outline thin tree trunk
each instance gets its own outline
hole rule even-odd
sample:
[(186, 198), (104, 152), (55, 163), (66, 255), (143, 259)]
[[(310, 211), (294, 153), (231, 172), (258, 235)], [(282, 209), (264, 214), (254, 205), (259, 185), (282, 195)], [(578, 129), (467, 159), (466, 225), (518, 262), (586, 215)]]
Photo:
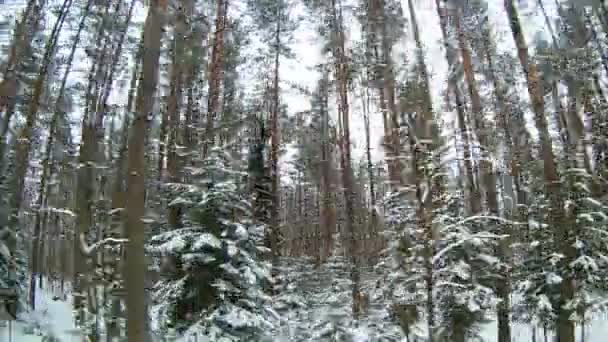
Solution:
[(368, 88), (363, 84), (363, 89), (362, 103), (364, 123), (365, 135), (365, 144), (366, 162), (368, 178), (370, 189), (370, 205), (373, 209), (376, 205), (376, 201), (375, 180), (373, 172), (373, 165), (371, 153), (371, 143), (370, 120), (370, 108)]
[[(93, 0), (89, 0), (86, 5), (77, 30), (66, 64), (66, 69), (63, 76), (54, 106), (53, 115), (49, 128), (50, 132), (47, 142), (46, 153), (43, 163), (43, 174), (41, 178), (41, 183), (39, 189), (38, 207), (40, 210), (43, 206), (43, 197), (46, 202), (46, 196), (43, 196), (43, 193), (46, 188), (46, 179), (52, 175), (50, 162), (51, 152), (53, 146), (56, 133), (56, 126), (60, 116), (65, 111), (61, 107), (64, 100), (65, 90), (68, 76), (70, 74), (75, 53), (80, 40), (80, 36), (84, 27), (85, 20), (88, 16), (90, 9)], [(40, 226), (43, 221), (39, 211), (36, 215), (35, 234), (32, 250), (32, 260), (35, 261), (39, 260), (37, 243), (41, 237), (40, 230)], [(32, 273), (32, 277), (30, 281), (30, 301), (31, 309), (35, 310), (35, 283), (34, 279), (35, 273), (39, 271), (33, 265)]]
[[(168, 119), (168, 146), (165, 146), (165, 137), (163, 135), (161, 126), (161, 150), (168, 151), (167, 162), (167, 168), (169, 181), (175, 183), (179, 181), (178, 166), (178, 157), (176, 149), (177, 142), (178, 130), (180, 123), (180, 111), (183, 88), (184, 64), (184, 60), (186, 44), (184, 37), (188, 28), (188, 22), (192, 6), (191, 1), (188, 1), (188, 4), (180, 9), (176, 15), (173, 56), (173, 62), (171, 70), (171, 87), (167, 111)], [(174, 229), (180, 227), (180, 207), (171, 205), (168, 209), (168, 223)], [(163, 154), (159, 155), (159, 179), (162, 172)]]
[(332, 162), (332, 154), (330, 148), (328, 103), (329, 81), (329, 77), (328, 70), (325, 70), (319, 82), (319, 93), (320, 101), (319, 108), (321, 119), (321, 182), (322, 198), (321, 221), (323, 228), (323, 250), (321, 262), (325, 262), (331, 254), (333, 237), (333, 234), (336, 229), (336, 213), (334, 191), (334, 182)]
[(398, 112), (395, 99), (395, 85), (393, 65), (391, 58), (392, 49), (390, 45), (385, 18), (386, 13), (384, 0), (377, 0), (376, 17), (377, 15), (378, 26), (377, 30), (380, 31), (383, 61), (382, 60), (383, 74), (383, 90), (387, 107), (390, 112), (390, 148), (392, 153), (393, 173), (391, 181), (395, 189), (403, 185), (403, 180), (400, 153), (402, 148), (400, 134), (399, 112)]
[[(488, 151), (491, 148), (485, 121), (483, 109), (474, 73), (472, 59), (461, 24), (461, 18), (462, 14), (460, 9), (458, 9), (454, 20), (458, 38), (459, 47), (461, 51), (466, 82), (468, 86), (474, 117), (473, 121), (482, 151), (480, 161), (481, 179), (484, 186), (485, 196), (490, 214), (494, 216), (499, 216), (499, 211), (496, 187), (496, 179), (493, 166), (491, 160), (493, 159)], [(498, 342), (511, 342), (510, 315), (510, 277), (507, 270), (501, 279), (497, 281), (497, 294), (501, 301), (498, 307), (497, 317), (498, 319)], [(497, 252), (498, 256), (509, 270), (511, 264), (510, 257), (510, 241), (507, 239), (501, 242)], [(512, 232), (504, 232), (503, 233), (509, 234)], [(479, 214), (475, 212), (472, 214)]]
[[(88, 85), (86, 93), (86, 102), (82, 125), (81, 141), (79, 153), (79, 166), (77, 173), (76, 233), (73, 242), (73, 253), (74, 276), (73, 283), (75, 295), (74, 300), (74, 309), (76, 313), (76, 324), (80, 327), (85, 326), (89, 313), (94, 313), (96, 310), (91, 292), (96, 293), (96, 286), (92, 285), (92, 275), (93, 269), (91, 265), (93, 256), (87, 255), (83, 249), (82, 241), (87, 241), (87, 237), (94, 221), (94, 203), (96, 184), (95, 180), (98, 166), (100, 150), (100, 141), (103, 137), (102, 122), (103, 113), (97, 110), (97, 103), (100, 96), (99, 92), (100, 88), (99, 84), (104, 64), (107, 47), (107, 41), (104, 34), (112, 2), (108, 1), (103, 8), (103, 17), (98, 26), (95, 37), (96, 49), (96, 59), (92, 61), (88, 76)], [(97, 340), (97, 334), (94, 327), (86, 332), (90, 339)]]
[[(45, 47), (45, 52), (39, 69), (37, 78), (34, 82), (33, 91), (27, 111), (25, 125), (20, 132), (16, 150), (16, 161), (13, 186), (13, 191), (10, 208), (8, 230), (9, 228), (9, 237), (7, 241), (7, 246), (12, 255), (15, 251), (16, 245), (16, 234), (19, 224), (19, 211), (21, 207), (25, 182), (29, 161), (29, 156), (32, 144), (32, 139), (38, 111), (43, 92), (49, 66), (51, 64), (59, 33), (63, 24), (72, 1), (70, 0), (64, 0), (61, 9), (61, 14), (57, 19), (53, 27)], [(9, 275), (15, 276), (14, 271)], [(11, 283), (15, 279), (10, 279)]]
[(351, 163), (350, 128), (349, 115), (348, 85), (347, 74), (348, 66), (345, 54), (345, 42), (341, 4), (337, 4), (337, 0), (331, 0), (332, 29), (335, 38), (333, 52), (335, 60), (335, 76), (337, 81), (338, 105), (338, 109), (343, 127), (342, 143), (340, 145), (342, 149), (342, 172), (345, 203), (345, 209), (346, 229), (351, 260), (351, 264), (350, 275), (352, 283), (353, 317), (357, 320), (361, 313), (360, 293), (359, 284), (360, 278), (358, 266), (353, 252), (357, 250), (358, 243), (355, 237), (355, 221), (353, 177), (354, 179)]
[(131, 23), (133, 12), (135, 6), (136, 0), (132, 0), (127, 13), (125, 21), (123, 30), (120, 32), (120, 36), (118, 44), (114, 52), (108, 74), (106, 78), (103, 83), (104, 87), (102, 94), (100, 104), (97, 110), (107, 112), (107, 104), (109, 96), (111, 92), (112, 87), (115, 73), (116, 72), (119, 60), (123, 57), (122, 51), (123, 49), (124, 43), (127, 37), (127, 32)]
[(2, 128), (0, 131), (0, 172), (4, 171), (3, 168), (3, 161), (6, 144), (6, 137), (12, 116), (14, 112), (17, 100), (17, 95), (20, 89), (19, 80), (21, 68), (20, 69), (19, 61), (27, 59), (31, 54), (31, 38), (38, 30), (38, 23), (42, 14), (42, 7), (37, 4), (37, 0), (29, 0), (20, 20), (16, 24), (14, 36), (5, 68), (3, 71), (3, 79), (0, 83), (0, 112), (4, 114), (2, 121)]
[[(433, 202), (432, 197), (441, 195), (437, 194), (429, 195), (440, 189), (430, 189), (436, 187), (434, 181), (424, 179), (423, 175), (419, 174), (419, 165), (426, 165), (430, 162), (429, 144), (437, 146), (437, 139), (438, 129), (434, 123), (432, 101), (430, 94), (430, 85), (428, 73), (425, 62), (416, 13), (412, 0), (407, 0), (417, 49), (417, 60), (426, 90), (426, 95), (421, 110), (422, 114), (415, 119), (410, 118), (409, 123), (410, 144), (413, 155), (413, 170), (416, 183), (416, 198), (418, 205), (416, 214), (418, 227), (423, 232), (425, 281), (427, 327), (429, 334), (429, 342), (435, 342), (435, 325), (434, 276), (433, 257), (435, 253), (435, 246), (432, 225)], [(423, 193), (424, 185), (428, 188), (426, 199)]]
[(209, 150), (215, 143), (214, 123), (217, 119), (220, 109), (220, 95), (222, 79), (222, 75), (221, 71), (223, 66), (224, 54), (224, 36), (226, 28), (226, 24), (228, 4), (228, 0), (217, 0), (215, 28), (215, 33), (213, 41), (213, 48), (211, 56), (209, 83), (207, 117), (205, 132), (205, 142), (203, 146), (203, 157), (207, 156)]
[[(481, 209), (481, 195), (475, 184), (471, 150), (468, 131), (466, 127), (466, 119), (464, 99), (458, 84), (454, 78), (448, 76), (448, 89), (454, 94), (456, 106), (458, 123), (463, 145), (463, 161), (465, 173), (465, 183), (469, 198), (469, 203), (468, 210), (472, 213), (478, 213)], [(449, 67), (451, 68), (455, 63), (454, 59), (456, 55), (448, 41), (449, 39), (447, 28), (447, 20), (446, 15), (440, 4), (440, 0), (435, 0), (436, 7), (440, 20), (440, 24), (443, 37), (444, 46)]]
[(275, 39), (274, 73), (272, 101), (273, 105), (271, 119), (271, 149), (270, 153), (271, 171), (271, 187), (272, 205), (270, 223), (271, 227), (270, 238), (270, 245), (272, 256), (272, 262), (274, 267), (278, 264), (279, 250), (278, 244), (279, 242), (279, 229), (280, 199), (279, 188), (280, 184), (279, 163), (280, 135), (279, 121), (280, 99), (280, 77), (279, 73), (281, 49), (281, 40), (283, 15), (282, 11), (281, 4), (277, 4)]

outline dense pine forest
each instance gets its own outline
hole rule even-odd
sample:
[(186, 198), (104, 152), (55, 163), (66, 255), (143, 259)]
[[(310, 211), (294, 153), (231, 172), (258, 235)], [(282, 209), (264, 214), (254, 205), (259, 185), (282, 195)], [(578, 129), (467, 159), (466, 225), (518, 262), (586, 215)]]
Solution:
[(608, 132), (608, 1), (594, 0), (2, 0), (0, 8), (0, 341), (87, 341), (92, 342), (221, 341), (600, 342), (608, 337)]

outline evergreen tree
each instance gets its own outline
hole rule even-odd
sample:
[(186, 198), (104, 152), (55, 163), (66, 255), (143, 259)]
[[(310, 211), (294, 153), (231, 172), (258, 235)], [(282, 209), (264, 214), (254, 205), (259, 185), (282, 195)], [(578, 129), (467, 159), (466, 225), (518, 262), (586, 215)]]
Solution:
[[(259, 220), (255, 208), (255, 197), (239, 191), (237, 183), (245, 174), (234, 168), (230, 156), (220, 149), (213, 149), (205, 162), (203, 174), (204, 179), (192, 194), (193, 204), (189, 226), (154, 236), (147, 249), (162, 263), (163, 280), (155, 286), (155, 296), (159, 310), (159, 319), (168, 323), (164, 328), (174, 327), (181, 331), (196, 323), (200, 324), (196, 329), (212, 339), (224, 337), (234, 340), (257, 338), (273, 328), (272, 316), (267, 316), (270, 309), (270, 299), (264, 290), (272, 282), (268, 265), (260, 259), (266, 249), (262, 246), (267, 223)], [(254, 155), (249, 176), (254, 178), (259, 175)]]

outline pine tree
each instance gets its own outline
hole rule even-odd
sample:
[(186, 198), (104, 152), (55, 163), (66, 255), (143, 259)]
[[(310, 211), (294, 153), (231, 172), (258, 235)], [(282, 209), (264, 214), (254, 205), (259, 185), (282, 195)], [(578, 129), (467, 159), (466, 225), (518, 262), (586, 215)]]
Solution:
[[(193, 194), (195, 198), (189, 226), (154, 236), (147, 249), (162, 261), (171, 260), (160, 270), (165, 272), (163, 281), (157, 285), (155, 297), (160, 301), (159, 317), (181, 331), (198, 321), (200, 332), (212, 339), (223, 337), (235, 341), (245, 338), (255, 338), (272, 329), (273, 322), (265, 313), (269, 309), (270, 301), (264, 290), (271, 282), (269, 265), (259, 259), (266, 249), (262, 245), (267, 224), (257, 218), (254, 201), (255, 197), (239, 192), (237, 184), (240, 172), (234, 169), (230, 155), (215, 147), (207, 158), (204, 169), (205, 180), (197, 185)], [(255, 177), (260, 168), (252, 167), (249, 176)]]

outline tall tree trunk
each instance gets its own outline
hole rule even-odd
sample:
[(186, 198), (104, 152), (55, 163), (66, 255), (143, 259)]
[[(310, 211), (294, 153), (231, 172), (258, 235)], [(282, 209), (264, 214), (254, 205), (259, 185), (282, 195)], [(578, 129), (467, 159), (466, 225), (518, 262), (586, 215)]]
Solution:
[[(454, 94), (456, 106), (458, 123), (463, 146), (463, 161), (465, 173), (465, 183), (469, 198), (469, 204), (468, 208), (470, 213), (478, 213), (481, 209), (481, 195), (478, 189), (475, 185), (471, 150), (468, 131), (466, 127), (466, 119), (464, 97), (456, 79), (448, 76), (448, 90)], [(456, 53), (449, 44), (448, 25), (445, 10), (445, 6), (441, 7), (440, 0), (435, 0), (436, 7), (440, 21), (441, 30), (443, 35), (443, 41), (448, 65), (451, 69), (455, 64)]]
[(203, 157), (206, 157), (210, 148), (215, 144), (215, 134), (214, 123), (217, 119), (220, 109), (220, 97), (222, 78), (222, 72), (224, 57), (224, 36), (226, 28), (226, 24), (228, 4), (228, 0), (217, 0), (215, 27), (215, 32), (213, 42), (213, 47), (211, 57), (211, 62), (209, 68), (209, 85), (208, 98), (207, 119), (205, 131), (205, 141), (203, 147)]
[(369, 198), (370, 215), (368, 224), (372, 249), (370, 252), (374, 255), (380, 251), (379, 245), (383, 238), (379, 233), (380, 218), (378, 216), (379, 214), (376, 207), (376, 198), (375, 179), (373, 171), (373, 166), (371, 152), (371, 141), (369, 109), (370, 105), (368, 89), (366, 85), (363, 85), (362, 103), (365, 137), (366, 170), (369, 184)]
[(136, 115), (134, 119), (128, 145), (128, 165), (126, 222), (127, 246), (126, 268), (127, 312), (127, 336), (129, 341), (136, 342), (144, 342), (146, 338), (146, 323), (145, 282), (145, 277), (147, 266), (144, 254), (144, 235), (145, 225), (143, 219), (145, 208), (145, 159), (144, 152), (148, 121), (148, 115), (152, 112), (158, 83), (160, 51), (161, 45), (163, 16), (166, 9), (166, 2), (158, 0), (152, 0), (144, 26), (144, 38), (142, 70), (136, 103)]
[(13, 40), (10, 46), (8, 58), (3, 73), (3, 79), (0, 83), (0, 110), (2, 125), (0, 132), (0, 172), (4, 171), (3, 161), (6, 144), (6, 137), (12, 116), (14, 113), (17, 101), (17, 95), (20, 89), (19, 81), (21, 70), (19, 62), (28, 59), (32, 52), (31, 45), (32, 37), (37, 33), (40, 19), (43, 14), (44, 0), (39, 5), (38, 0), (29, 0), (22, 14), (21, 18), (16, 24)]
[(391, 162), (393, 164), (392, 169), (391, 182), (395, 190), (403, 185), (402, 164), (400, 153), (402, 148), (400, 134), (399, 111), (398, 113), (395, 97), (395, 85), (393, 65), (391, 57), (392, 49), (387, 30), (385, 0), (376, 0), (375, 12), (377, 28), (376, 29), (380, 35), (382, 51), (383, 91), (386, 103), (385, 108), (389, 109), (390, 137), (390, 142), (388, 147), (391, 151), (393, 159)]
[[(96, 59), (92, 61), (88, 76), (85, 111), (82, 122), (81, 143), (79, 153), (79, 166), (77, 173), (76, 233), (73, 242), (74, 291), (79, 295), (74, 296), (74, 309), (76, 313), (76, 324), (81, 327), (87, 324), (88, 314), (95, 312), (95, 300), (96, 286), (91, 286), (93, 269), (90, 265), (93, 261), (83, 248), (82, 244), (87, 241), (88, 234), (94, 223), (94, 207), (96, 183), (96, 173), (99, 165), (100, 143), (103, 138), (103, 112), (97, 110), (101, 78), (107, 52), (107, 42), (105, 33), (107, 28), (109, 14), (112, 2), (108, 1), (103, 8), (103, 17), (98, 25), (95, 37), (95, 55)], [(95, 327), (86, 331), (90, 339), (97, 340), (97, 333)]]
[(336, 0), (331, 0), (332, 31), (336, 40), (333, 43), (333, 53), (335, 61), (335, 77), (337, 81), (338, 109), (343, 127), (343, 134), (341, 146), (342, 150), (342, 173), (345, 203), (345, 208), (346, 230), (350, 252), (351, 263), (350, 275), (352, 283), (353, 316), (358, 319), (361, 313), (360, 291), (359, 284), (360, 278), (357, 259), (353, 253), (358, 250), (358, 243), (355, 236), (355, 230), (354, 187), (354, 177), (351, 165), (350, 128), (349, 115), (348, 84), (348, 66), (345, 54), (345, 40), (341, 4), (337, 4)]
[(539, 76), (536, 64), (529, 59), (528, 49), (521, 26), (518, 13), (513, 0), (505, 0), (504, 4), (508, 17), (513, 37), (516, 44), (519, 59), (526, 77), (528, 91), (532, 104), (535, 122), (540, 138), (541, 155), (544, 164), (543, 168), (544, 172), (545, 188), (549, 201), (550, 208), (549, 217), (549, 226), (555, 228), (556, 250), (562, 253), (564, 257), (560, 264), (562, 280), (560, 286), (560, 297), (558, 307), (557, 337), (559, 342), (575, 342), (574, 322), (569, 319), (573, 311), (566, 304), (570, 303), (574, 296), (575, 291), (572, 277), (567, 269), (576, 256), (576, 251), (572, 244), (573, 240), (568, 228), (563, 209), (563, 200), (561, 196), (561, 180), (556, 165), (545, 114), (542, 82)]
[(276, 4), (276, 20), (275, 41), (274, 72), (272, 102), (273, 103), (271, 121), (271, 149), (270, 153), (271, 171), (271, 194), (272, 198), (270, 223), (271, 227), (270, 238), (270, 245), (272, 256), (272, 264), (276, 267), (279, 255), (279, 227), (280, 202), (279, 185), (280, 187), (279, 168), (280, 130), (279, 126), (280, 96), (280, 77), (279, 73), (281, 49), (281, 40), (283, 15), (282, 11), (281, 4)]
[[(483, 184), (485, 192), (485, 197), (490, 214), (494, 216), (499, 216), (499, 211), (496, 187), (496, 178), (489, 149), (491, 148), (485, 121), (483, 109), (474, 73), (471, 55), (461, 24), (461, 9), (457, 9), (454, 22), (462, 57), (466, 82), (468, 86), (474, 116), (473, 121), (482, 151), (480, 160), (481, 180)], [(509, 240), (505, 240), (500, 243), (497, 253), (502, 262), (507, 266), (507, 270), (504, 274), (504, 277), (497, 281), (497, 294), (501, 301), (498, 307), (497, 317), (498, 319), (498, 342), (511, 342), (510, 315), (510, 277), (508, 273), (508, 269), (510, 269), (510, 251)], [(510, 232), (504, 232), (503, 233), (510, 234)]]
[[(21, 207), (25, 182), (25, 178), (28, 170), (29, 158), (34, 130), (41, 99), (43, 94), (44, 86), (47, 76), (47, 72), (52, 60), (57, 42), (59, 33), (63, 24), (72, 1), (70, 0), (64, 0), (61, 9), (60, 14), (55, 23), (45, 46), (45, 50), (37, 76), (34, 82), (32, 95), (27, 109), (25, 126), (22, 128), (17, 141), (15, 170), (13, 184), (13, 191), (10, 205), (7, 246), (10, 252), (14, 255), (16, 244), (16, 235), (19, 224), (19, 211)], [(12, 271), (11, 276), (16, 275)], [(10, 279), (11, 283), (15, 279)]]
[[(421, 110), (422, 114), (415, 119), (410, 118), (408, 128), (411, 149), (413, 154), (413, 170), (416, 183), (416, 200), (418, 204), (416, 212), (417, 224), (423, 235), (424, 247), (424, 255), (426, 306), (427, 325), (429, 336), (429, 342), (434, 342), (436, 333), (435, 326), (434, 276), (433, 257), (435, 253), (435, 246), (432, 225), (432, 215), (433, 211), (432, 194), (436, 191), (433, 181), (425, 179), (419, 172), (419, 167), (423, 167), (431, 162), (429, 150), (437, 143), (438, 130), (434, 121), (433, 114), (432, 100), (430, 96), (430, 87), (429, 76), (423, 54), (423, 50), (415, 8), (412, 0), (407, 0), (417, 49), (417, 63), (421, 72), (426, 94)], [(425, 196), (424, 186), (429, 195)]]
[(111, 64), (109, 68), (105, 79), (103, 83), (104, 86), (97, 110), (106, 112), (108, 111), (107, 104), (109, 96), (111, 92), (112, 87), (115, 73), (117, 69), (118, 63), (123, 56), (122, 52), (125, 41), (127, 37), (127, 33), (130, 26), (136, 1), (137, 0), (132, 0), (127, 12), (126, 17), (123, 28), (120, 33), (120, 37), (117, 45), (112, 56)]
[[(506, 85), (501, 82), (496, 76), (494, 66), (493, 55), (494, 49), (491, 40), (489, 29), (484, 29), (484, 38), (483, 42), (485, 51), (484, 55), (488, 65), (490, 81), (493, 84), (497, 117), (496, 116), (497, 125), (501, 128), (506, 144), (510, 149), (504, 164), (509, 166), (509, 171), (512, 178), (515, 189), (516, 199), (516, 213), (518, 221), (524, 223), (524, 227), (527, 227), (528, 217), (527, 195), (522, 184), (521, 165), (524, 161), (526, 143), (521, 144), (520, 134), (525, 134), (523, 126), (516, 114), (508, 117), (507, 113), (512, 113), (512, 108), (507, 98)], [(511, 240), (528, 241), (528, 230), (525, 228), (527, 233), (524, 238), (520, 232), (518, 237), (513, 236)], [(518, 131), (513, 132), (512, 127), (518, 127)]]
[[(43, 206), (43, 192), (46, 188), (47, 177), (51, 177), (50, 168), (51, 150), (52, 150), (56, 133), (56, 127), (60, 116), (64, 114), (65, 109), (61, 107), (64, 100), (67, 79), (71, 71), (73, 61), (77, 47), (80, 41), (80, 36), (84, 27), (85, 20), (88, 16), (90, 9), (93, 0), (87, 2), (80, 21), (78, 27), (66, 64), (66, 69), (63, 76), (55, 103), (53, 107), (53, 115), (49, 129), (49, 135), (46, 146), (46, 152), (43, 164), (43, 172), (39, 189), (38, 207), (39, 211)], [(40, 229), (42, 222), (41, 212), (37, 212), (36, 217), (32, 250), (32, 259), (33, 263), (32, 270), (32, 276), (30, 280), (30, 306), (33, 311), (35, 308), (35, 276), (38, 271), (36, 264), (39, 262), (39, 249), (38, 245), (41, 237)]]
[(335, 207), (333, 167), (332, 159), (333, 157), (329, 133), (329, 115), (328, 110), (329, 74), (327, 68), (323, 73), (319, 82), (319, 93), (320, 101), (319, 108), (321, 119), (321, 187), (322, 195), (321, 224), (323, 228), (323, 250), (320, 261), (325, 262), (330, 255), (332, 250), (333, 234), (336, 230), (336, 209)]
[[(167, 162), (167, 170), (169, 181), (175, 183), (179, 182), (179, 173), (178, 156), (176, 148), (178, 135), (178, 131), (180, 124), (180, 112), (183, 89), (186, 41), (184, 38), (188, 28), (188, 21), (191, 16), (193, 8), (192, 1), (190, 0), (186, 4), (179, 9), (176, 16), (175, 31), (174, 37), (173, 62), (171, 69), (171, 78), (170, 93), (167, 110), (168, 114), (168, 146), (164, 146), (165, 141), (161, 131), (161, 149), (168, 151)], [(178, 228), (180, 225), (180, 210), (179, 206), (170, 206), (168, 209), (168, 223), (173, 228)], [(159, 178), (162, 171), (163, 155), (159, 155)]]
[[(372, 78), (379, 91), (379, 104), (383, 119), (385, 136), (383, 145), (385, 152), (390, 184), (393, 191), (399, 189), (403, 181), (401, 171), (402, 161), (399, 157), (401, 150), (399, 114), (397, 108), (395, 98), (395, 85), (393, 65), (391, 57), (392, 47), (388, 37), (385, 19), (386, 11), (384, 0), (370, 0), (366, 2), (367, 8), (366, 16), (367, 22), (364, 29), (366, 48), (366, 55), (368, 62), (374, 65), (374, 71), (369, 76), (368, 81), (371, 85)], [(375, 71), (381, 71), (380, 75)], [(372, 54), (375, 59), (372, 61)]]
[[(123, 224), (125, 218), (126, 198), (126, 188), (124, 184), (127, 177), (127, 154), (129, 135), (129, 131), (137, 83), (140, 71), (140, 65), (141, 61), (138, 61), (133, 71), (130, 85), (122, 132), (123, 134), (118, 157), (116, 160), (116, 174), (112, 191), (111, 205), (113, 214), (111, 221), (112, 227), (111, 231), (117, 238), (121, 238), (125, 236), (125, 228)], [(120, 326), (118, 319), (121, 313), (121, 299), (113, 295), (111, 306), (111, 319), (107, 324), (108, 336), (108, 342), (113, 342), (112, 338), (120, 336)], [(123, 253), (117, 253), (112, 261), (114, 270), (113, 275), (118, 282), (119, 288), (125, 285), (122, 282), (126, 273), (122, 266), (124, 262), (121, 257)]]
[(370, 98), (367, 85), (363, 83), (362, 88), (362, 106), (364, 123), (365, 137), (366, 168), (369, 184), (370, 190), (370, 205), (373, 209), (376, 205), (376, 199), (375, 180), (373, 172), (373, 165), (371, 153), (371, 146), (370, 115)]

